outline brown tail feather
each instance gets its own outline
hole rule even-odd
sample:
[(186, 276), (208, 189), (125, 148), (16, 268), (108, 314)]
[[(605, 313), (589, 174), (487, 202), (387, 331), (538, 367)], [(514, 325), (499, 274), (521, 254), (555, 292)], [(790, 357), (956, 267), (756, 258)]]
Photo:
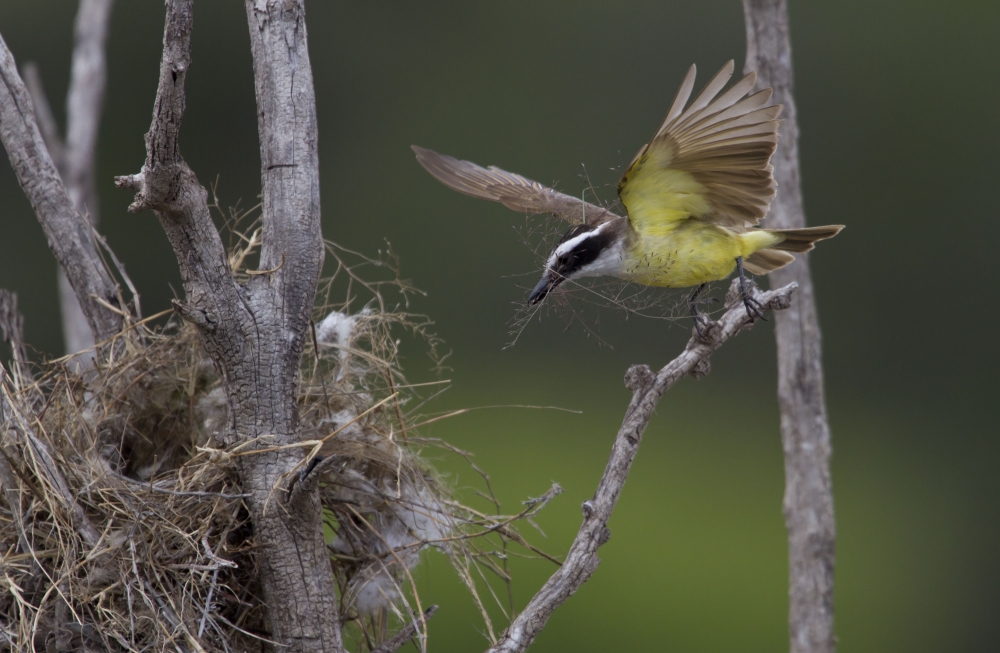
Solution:
[(744, 262), (744, 266), (747, 270), (756, 275), (762, 275), (782, 267), (793, 261), (796, 258), (791, 254), (773, 249), (764, 249), (756, 252), (747, 257)]
[(771, 249), (801, 253), (813, 250), (815, 242), (834, 237), (843, 229), (845, 225), (829, 225), (796, 229), (773, 229), (767, 231), (784, 236), (784, 241), (771, 246)]

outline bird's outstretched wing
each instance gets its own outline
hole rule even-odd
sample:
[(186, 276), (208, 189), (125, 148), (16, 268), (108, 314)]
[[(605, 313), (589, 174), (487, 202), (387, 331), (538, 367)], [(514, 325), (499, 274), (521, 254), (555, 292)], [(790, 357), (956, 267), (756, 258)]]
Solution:
[(548, 213), (573, 224), (592, 222), (596, 219), (611, 219), (617, 216), (604, 208), (560, 192), (519, 175), (492, 166), (487, 168), (413, 145), (413, 149), (420, 164), (433, 176), (447, 186), (457, 191), (474, 197), (498, 202), (513, 210), (531, 214)]
[(652, 140), (639, 151), (619, 183), (619, 195), (635, 228), (640, 232), (664, 227), (674, 221), (694, 218), (742, 231), (756, 224), (766, 213), (776, 191), (769, 159), (776, 149), (779, 105), (764, 107), (771, 95), (771, 89), (766, 89), (748, 96), (756, 81), (756, 75), (751, 72), (719, 96), (733, 74), (734, 66), (731, 60), (712, 79), (690, 105), (685, 107), (693, 89), (696, 67), (691, 66), (662, 125)]

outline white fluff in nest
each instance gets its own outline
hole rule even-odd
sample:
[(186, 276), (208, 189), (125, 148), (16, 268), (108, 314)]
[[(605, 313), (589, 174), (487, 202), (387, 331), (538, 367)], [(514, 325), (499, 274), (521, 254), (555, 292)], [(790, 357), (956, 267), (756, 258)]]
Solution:
[(350, 315), (336, 311), (333, 311), (316, 326), (316, 336), (318, 341), (322, 343), (333, 344), (343, 348), (349, 347), (352, 333), (360, 315)]
[(361, 421), (354, 421), (357, 417), (357, 412), (352, 408), (348, 408), (335, 413), (332, 417), (334, 428), (339, 430), (338, 437), (343, 440), (362, 440), (366, 433)]
[(428, 485), (402, 482), (397, 498), (395, 484), (389, 479), (382, 479), (378, 488), (356, 471), (346, 470), (339, 477), (340, 499), (358, 505), (371, 527), (359, 525), (353, 529), (343, 525), (331, 546), (335, 551), (357, 557), (366, 556), (371, 559), (353, 578), (349, 586), (348, 599), (362, 614), (387, 606), (400, 598), (398, 586), (402, 579), (403, 567), (410, 570), (419, 563), (421, 551), (428, 546), (442, 546), (439, 541), (447, 538), (452, 531), (451, 520), (444, 506)]
[(349, 602), (362, 614), (369, 614), (380, 608), (385, 607), (401, 598), (399, 584), (390, 572), (391, 567), (399, 568), (398, 563), (393, 563), (389, 569), (377, 562), (367, 566), (354, 577), (349, 584), (348, 589)]
[(316, 327), (316, 338), (319, 343), (334, 345), (338, 348), (338, 356), (341, 362), (341, 368), (337, 374), (337, 381), (341, 380), (345, 374), (355, 328), (360, 318), (369, 314), (369, 309), (364, 309), (355, 315), (349, 315), (338, 311), (334, 311), (327, 315)]
[(384, 534), (387, 542), (393, 549), (419, 542), (427, 542), (432, 543), (447, 538), (450, 531), (450, 517), (439, 500), (426, 485), (415, 486), (411, 483), (403, 483), (399, 499), (390, 503), (390, 507), (398, 523), (403, 526), (402, 533), (398, 540), (389, 538), (389, 534)]
[[(336, 490), (334, 500), (342, 503), (355, 505), (363, 512), (375, 511), (375, 507), (384, 502), (379, 491), (360, 473), (352, 469), (345, 469), (337, 472), (335, 486)], [(332, 545), (339, 551), (348, 554), (352, 552), (351, 547), (343, 542), (339, 535)]]

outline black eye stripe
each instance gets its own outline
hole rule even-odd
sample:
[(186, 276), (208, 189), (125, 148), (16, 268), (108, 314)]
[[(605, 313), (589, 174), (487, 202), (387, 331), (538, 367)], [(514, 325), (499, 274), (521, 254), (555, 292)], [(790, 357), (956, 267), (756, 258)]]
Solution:
[(589, 233), (592, 235), (584, 238), (574, 245), (573, 249), (557, 257), (555, 271), (564, 276), (568, 276), (593, 262), (610, 243), (611, 235), (603, 232), (594, 232), (593, 227), (578, 225), (567, 232), (560, 241), (560, 245), (582, 235)]

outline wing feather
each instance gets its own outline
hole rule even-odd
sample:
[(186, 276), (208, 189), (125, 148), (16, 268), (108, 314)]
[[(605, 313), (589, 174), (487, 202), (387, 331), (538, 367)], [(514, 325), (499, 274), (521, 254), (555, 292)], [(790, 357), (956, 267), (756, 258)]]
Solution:
[(706, 116), (717, 114), (732, 106), (746, 96), (753, 88), (756, 82), (756, 73), (750, 73), (737, 82), (724, 93), (720, 95), (699, 113)]
[(725, 86), (733, 75), (734, 69), (734, 62), (731, 60), (721, 68), (700, 93), (682, 115), (683, 120), (689, 119), (706, 107)]
[(532, 214), (547, 213), (573, 224), (604, 218), (611, 219), (617, 216), (604, 208), (560, 192), (517, 174), (508, 172), (494, 166), (484, 168), (468, 161), (461, 160), (413, 145), (413, 149), (420, 164), (433, 176), (447, 186), (461, 193), (474, 197), (498, 202), (513, 210)]
[[(685, 106), (693, 88), (695, 68), (690, 69), (664, 122), (652, 140), (640, 150), (619, 183), (619, 195), (636, 230), (666, 222), (694, 218), (742, 231), (758, 223), (767, 212), (775, 193), (770, 158), (776, 147), (781, 105), (765, 106), (772, 96), (770, 88), (753, 93), (757, 75), (750, 73), (725, 90), (735, 68), (731, 60), (708, 83), (689, 105)], [(688, 207), (679, 211), (676, 206)]]
[(762, 116), (768, 116), (764, 119), (776, 119), (781, 111), (781, 105), (764, 106), (772, 95), (771, 89), (764, 89), (733, 104), (724, 110), (707, 116), (692, 125), (689, 129), (696, 131), (700, 131), (722, 122), (740, 119), (744, 120), (756, 116), (757, 111), (764, 112)]
[(679, 116), (683, 110), (685, 105), (689, 99), (693, 88), (696, 75), (696, 67), (693, 63), (687, 73), (666, 117), (664, 122), (659, 131), (663, 131), (667, 125)]

